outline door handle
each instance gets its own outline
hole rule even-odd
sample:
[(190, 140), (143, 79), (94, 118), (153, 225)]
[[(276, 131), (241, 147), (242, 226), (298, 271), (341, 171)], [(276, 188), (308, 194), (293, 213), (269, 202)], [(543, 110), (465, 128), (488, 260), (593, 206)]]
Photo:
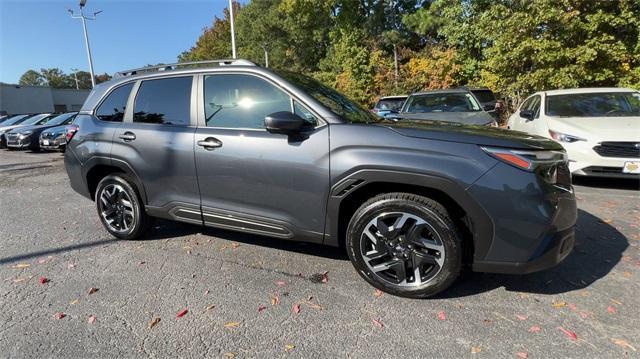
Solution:
[(206, 139), (198, 141), (196, 145), (203, 147), (208, 150), (213, 150), (211, 149), (222, 147), (223, 143), (219, 140), (213, 137), (207, 137)]
[(134, 133), (127, 131), (120, 135), (119, 134), (119, 138), (125, 141), (132, 141), (136, 139), (136, 137)]

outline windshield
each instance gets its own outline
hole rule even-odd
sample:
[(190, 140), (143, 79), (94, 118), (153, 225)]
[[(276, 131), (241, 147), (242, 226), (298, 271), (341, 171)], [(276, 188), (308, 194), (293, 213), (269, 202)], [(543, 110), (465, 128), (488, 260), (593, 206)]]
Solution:
[(334, 113), (349, 122), (356, 123), (367, 123), (380, 121), (380, 119), (369, 111), (363, 108), (340, 93), (322, 84), (316, 80), (306, 76), (291, 72), (280, 70), (276, 73), (303, 90)]
[(640, 93), (634, 92), (614, 92), (612, 93), (589, 93), (577, 94), (551, 95), (546, 97), (546, 114), (550, 116), (569, 117), (610, 117), (633, 116), (640, 116)]
[(29, 115), (18, 115), (2, 123), (3, 126), (9, 126), (17, 124), (26, 119)]
[(374, 109), (379, 110), (386, 110), (399, 111), (404, 103), (406, 99), (407, 98), (387, 98), (385, 99), (380, 99), (376, 104), (374, 108)]
[[(52, 115), (48, 114), (40, 114), (32, 117), (28, 119), (21, 123), (23, 125), (30, 125), (41, 124), (47, 121), (50, 116)], [(42, 123), (39, 122), (43, 121), (42, 122)]]
[(481, 111), (481, 107), (471, 93), (457, 92), (459, 93), (437, 93), (416, 95), (412, 96), (407, 100), (408, 102), (405, 112), (416, 113), (439, 112), (474, 112)]
[(472, 92), (481, 103), (495, 102), (496, 98), (493, 92), (492, 91), (487, 89), (488, 90), (473, 90)]
[(65, 113), (52, 118), (45, 124), (50, 125), (60, 125), (69, 123), (73, 118), (76, 114), (77, 113)]

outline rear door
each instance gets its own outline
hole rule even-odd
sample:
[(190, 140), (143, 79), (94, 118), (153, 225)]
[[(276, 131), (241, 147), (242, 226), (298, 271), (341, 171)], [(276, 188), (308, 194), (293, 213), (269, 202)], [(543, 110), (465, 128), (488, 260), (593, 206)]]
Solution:
[(112, 160), (128, 163), (140, 179), (147, 197), (147, 211), (158, 211), (157, 216), (169, 213), (174, 218), (202, 224), (199, 212), (199, 197), (193, 152), (193, 147), (196, 124), (192, 103), (193, 76), (189, 75), (137, 81), (129, 97), (125, 119), (114, 135), (112, 151)]
[[(198, 109), (199, 125), (196, 134), (195, 154), (202, 204), (203, 217), (206, 225), (284, 238), (296, 237), (310, 241), (322, 242), (329, 185), (329, 128), (291, 93), (263, 75), (244, 73), (220, 73), (200, 76)], [(271, 133), (264, 128), (264, 117), (278, 111), (295, 112), (309, 122), (309, 130), (295, 136)]]

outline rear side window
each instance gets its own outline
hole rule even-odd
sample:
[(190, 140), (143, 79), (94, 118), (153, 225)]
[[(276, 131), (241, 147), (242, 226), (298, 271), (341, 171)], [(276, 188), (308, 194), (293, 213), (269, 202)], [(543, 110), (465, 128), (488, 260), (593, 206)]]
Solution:
[(98, 108), (96, 111), (96, 117), (103, 121), (118, 122), (122, 122), (123, 120), (127, 102), (129, 95), (133, 86), (133, 83), (129, 83), (117, 88), (110, 93)]
[(134, 107), (133, 121), (145, 123), (173, 125), (190, 125), (190, 109), (192, 77), (188, 77), (180, 77), (143, 81), (141, 84), (136, 96)]

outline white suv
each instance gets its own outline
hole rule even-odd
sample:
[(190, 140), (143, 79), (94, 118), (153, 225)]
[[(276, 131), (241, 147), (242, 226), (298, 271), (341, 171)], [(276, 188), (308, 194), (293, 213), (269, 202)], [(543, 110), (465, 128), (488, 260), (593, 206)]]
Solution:
[(582, 88), (537, 92), (526, 99), (520, 107), (508, 120), (508, 128), (554, 139), (563, 145), (568, 154), (570, 169), (574, 175), (580, 175), (614, 177), (638, 177), (640, 173), (640, 94), (637, 90), (621, 88)]

